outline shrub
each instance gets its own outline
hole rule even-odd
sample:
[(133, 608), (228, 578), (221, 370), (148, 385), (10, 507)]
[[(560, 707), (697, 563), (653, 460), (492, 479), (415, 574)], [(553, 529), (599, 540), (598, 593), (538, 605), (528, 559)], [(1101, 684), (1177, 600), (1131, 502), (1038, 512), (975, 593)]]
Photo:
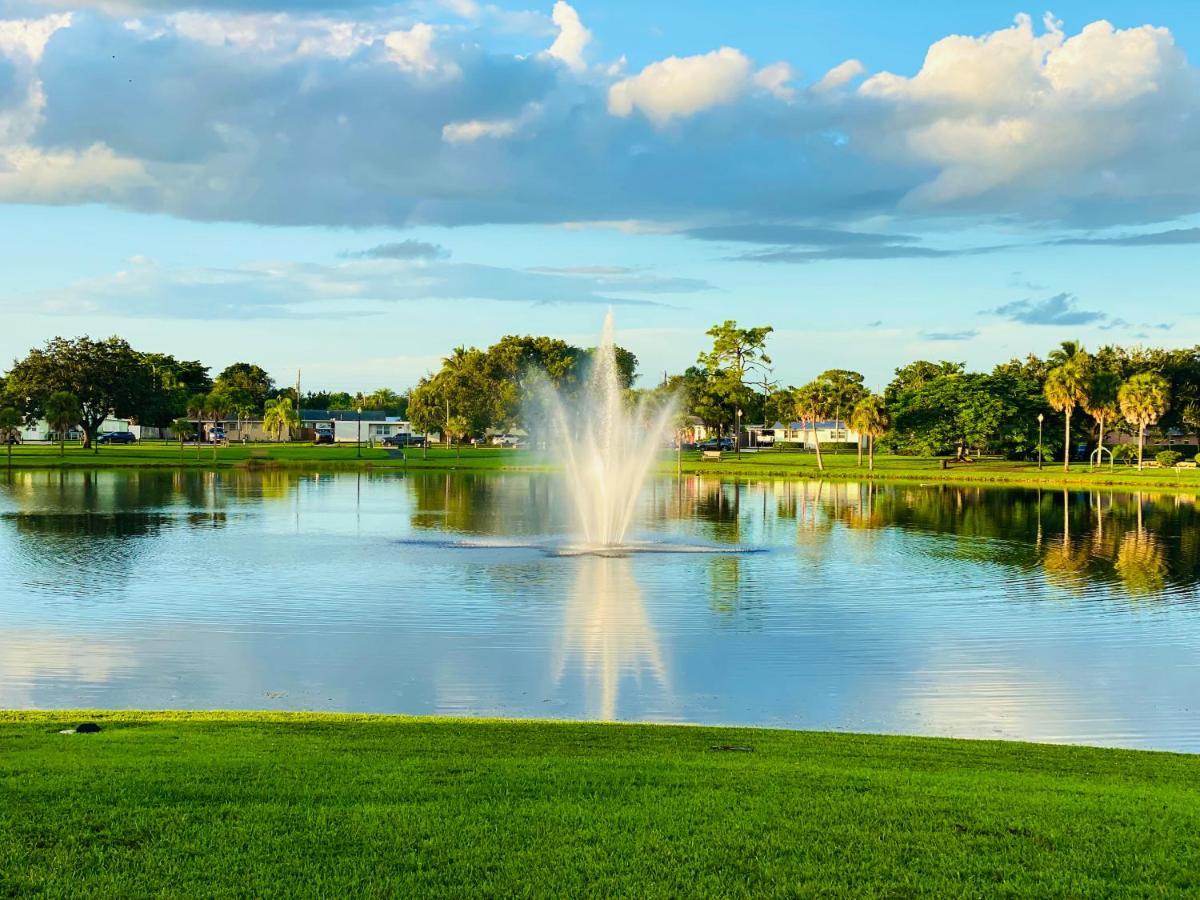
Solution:
[(1118, 461), (1131, 462), (1136, 460), (1138, 449), (1135, 444), (1127, 443), (1121, 443), (1112, 448), (1113, 461)]
[(1166, 450), (1157, 453), (1155, 458), (1159, 466), (1165, 468), (1173, 468), (1182, 458), (1182, 454), (1176, 451), (1170, 450)]

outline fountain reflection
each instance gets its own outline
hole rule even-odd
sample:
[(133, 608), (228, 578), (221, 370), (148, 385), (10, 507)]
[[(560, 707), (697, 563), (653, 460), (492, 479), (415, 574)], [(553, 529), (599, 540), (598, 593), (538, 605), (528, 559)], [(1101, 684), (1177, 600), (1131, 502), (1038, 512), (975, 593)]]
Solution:
[(576, 577), (567, 599), (554, 669), (555, 683), (560, 685), (568, 671), (577, 671), (583, 683), (588, 718), (610, 721), (618, 718), (620, 689), (624, 681), (632, 681), (641, 703), (647, 699), (642, 675), (649, 674), (656, 681), (663, 696), (669, 699), (670, 685), (657, 634), (646, 612), (640, 588), (633, 574), (631, 559), (624, 557), (584, 556), (576, 560)]

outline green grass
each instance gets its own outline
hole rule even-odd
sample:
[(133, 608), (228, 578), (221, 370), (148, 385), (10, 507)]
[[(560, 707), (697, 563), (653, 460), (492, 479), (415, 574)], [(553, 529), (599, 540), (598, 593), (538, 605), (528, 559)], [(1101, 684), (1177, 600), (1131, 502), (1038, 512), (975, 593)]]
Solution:
[[(0, 713), (0, 894), (94, 895), (559, 896), (957, 895), (1194, 896), (1200, 891), (1200, 757), (1029, 744), (711, 728), (242, 713), (18, 713)], [(86, 719), (102, 724), (100, 735), (59, 735), (56, 730)], [(725, 752), (714, 747), (751, 747), (753, 752)]]
[[(131, 468), (186, 468), (217, 469), (260, 466), (331, 470), (364, 468), (379, 469), (447, 469), (481, 471), (546, 471), (552, 467), (543, 453), (492, 447), (455, 449), (434, 448), (424, 454), (418, 448), (405, 451), (406, 459), (381, 448), (364, 447), (359, 455), (354, 446), (264, 443), (215, 449), (187, 447), (181, 454), (177, 444), (148, 442), (132, 446), (103, 447), (98, 454), (71, 445), (61, 457), (57, 447), (29, 445), (14, 449), (13, 468), (28, 469)], [(682, 454), (682, 471), (686, 474), (712, 474), (741, 479), (800, 478), (902, 480), (906, 481), (1088, 487), (1105, 486), (1200, 489), (1200, 469), (1138, 469), (1125, 465), (1090, 470), (1085, 464), (1073, 464), (1070, 474), (1063, 472), (1061, 463), (1047, 463), (1040, 471), (1035, 463), (992, 459), (942, 468), (942, 459), (877, 454), (874, 473), (858, 463), (854, 452), (825, 453), (825, 472), (817, 470), (814, 453), (765, 451), (743, 454), (740, 459), (727, 452), (720, 461), (703, 460), (697, 452)], [(663, 475), (676, 472), (675, 454), (664, 452), (657, 467)]]

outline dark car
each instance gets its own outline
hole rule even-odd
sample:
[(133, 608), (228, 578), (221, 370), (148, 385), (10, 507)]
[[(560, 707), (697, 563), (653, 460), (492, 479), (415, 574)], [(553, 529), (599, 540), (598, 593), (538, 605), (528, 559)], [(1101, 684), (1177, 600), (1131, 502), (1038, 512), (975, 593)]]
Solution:
[(411, 434), (396, 434), (387, 437), (382, 440), (382, 445), (390, 447), (402, 447), (418, 445), (424, 443), (424, 437)]
[(734, 447), (733, 439), (728, 437), (717, 439), (709, 439), (698, 444), (698, 449), (702, 451), (732, 451)]
[(136, 443), (137, 439), (135, 435), (131, 432), (111, 432), (102, 435), (97, 438), (97, 443), (102, 444), (131, 444)]
[(334, 437), (333, 432), (327, 429), (320, 429), (315, 432), (314, 441), (313, 439), (314, 444), (334, 444)]

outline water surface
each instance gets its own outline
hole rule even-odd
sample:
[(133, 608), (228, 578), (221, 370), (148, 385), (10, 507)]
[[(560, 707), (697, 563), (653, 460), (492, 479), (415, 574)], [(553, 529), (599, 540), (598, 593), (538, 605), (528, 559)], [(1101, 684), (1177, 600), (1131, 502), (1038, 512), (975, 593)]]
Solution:
[(698, 722), (1039, 740), (1200, 751), (1200, 518), (1192, 495), (788, 482), (738, 484), (703, 478), (653, 480), (641, 498), (633, 527), (642, 541), (755, 552), (643, 554), (620, 558), (553, 556), (536, 546), (569, 531), (554, 477), (534, 474), (19, 472), (0, 487), (0, 707), (267, 708)]

